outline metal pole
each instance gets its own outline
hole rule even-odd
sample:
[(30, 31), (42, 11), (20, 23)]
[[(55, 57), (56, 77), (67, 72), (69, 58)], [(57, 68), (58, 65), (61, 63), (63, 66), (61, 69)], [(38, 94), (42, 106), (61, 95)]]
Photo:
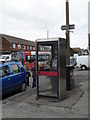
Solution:
[(67, 27), (66, 32), (66, 41), (67, 45), (66, 43), (67, 47), (67, 51), (66, 60), (66, 65), (70, 65), (70, 41), (69, 28), (69, 0), (66, 0), (66, 29)]

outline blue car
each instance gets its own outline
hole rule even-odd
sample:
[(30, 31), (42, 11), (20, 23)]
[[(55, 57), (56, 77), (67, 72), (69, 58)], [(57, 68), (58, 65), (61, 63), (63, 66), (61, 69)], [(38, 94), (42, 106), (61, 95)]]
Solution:
[(26, 90), (26, 83), (25, 70), (21, 62), (10, 62), (6, 63), (0, 64), (0, 83), (2, 83), (2, 95), (9, 93), (13, 91), (21, 89), (19, 90), (24, 91)]

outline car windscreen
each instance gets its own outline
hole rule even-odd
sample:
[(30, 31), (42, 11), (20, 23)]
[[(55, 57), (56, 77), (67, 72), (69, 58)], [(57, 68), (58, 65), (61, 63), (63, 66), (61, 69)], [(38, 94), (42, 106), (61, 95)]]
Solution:
[(0, 56), (0, 59), (5, 59), (7, 57), (5, 56)]

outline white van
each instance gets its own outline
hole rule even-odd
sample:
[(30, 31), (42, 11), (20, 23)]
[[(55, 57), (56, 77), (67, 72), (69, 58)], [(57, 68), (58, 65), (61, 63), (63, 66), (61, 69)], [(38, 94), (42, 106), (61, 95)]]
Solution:
[(81, 70), (85, 70), (89, 68), (90, 68), (90, 55), (85, 55), (77, 56), (79, 55), (74, 55), (74, 56), (76, 59), (77, 63), (76, 67), (82, 68), (81, 69)]
[(11, 61), (11, 53), (10, 55), (8, 54), (4, 55), (1, 55), (0, 58), (0, 62), (4, 62)]

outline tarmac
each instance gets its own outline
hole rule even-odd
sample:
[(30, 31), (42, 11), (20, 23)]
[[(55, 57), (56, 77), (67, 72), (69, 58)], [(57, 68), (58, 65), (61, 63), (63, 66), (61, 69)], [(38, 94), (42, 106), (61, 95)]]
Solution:
[(81, 84), (80, 83), (79, 87), (74, 87), (72, 90), (68, 91), (67, 92), (67, 96), (65, 100), (59, 101), (55, 99), (48, 98), (42, 97), (37, 100), (36, 95), (37, 94), (35, 94), (21, 102), (10, 101), (6, 103), (8, 104), (3, 105), (2, 113), (2, 117), (5, 118), (88, 118), (88, 82), (85, 82)]

